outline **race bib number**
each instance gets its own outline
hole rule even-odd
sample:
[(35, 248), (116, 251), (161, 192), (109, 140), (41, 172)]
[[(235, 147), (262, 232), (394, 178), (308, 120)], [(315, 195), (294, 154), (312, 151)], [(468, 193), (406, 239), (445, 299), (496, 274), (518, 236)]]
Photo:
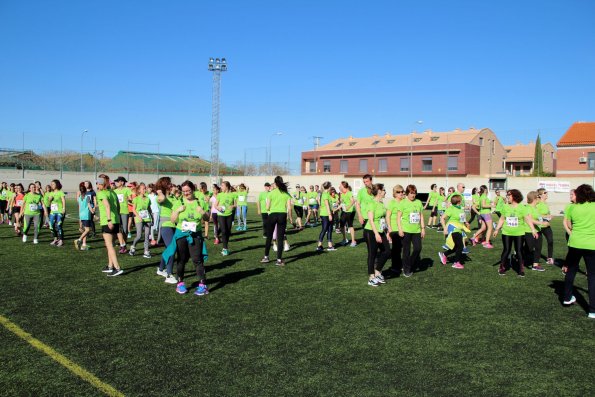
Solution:
[(304, 204), (304, 199), (302, 198), (301, 197), (298, 201), (299, 204), (302, 205)]
[(419, 224), (420, 222), (420, 213), (414, 212), (412, 213), (410, 213), (409, 219), (409, 223), (412, 224)]
[(445, 209), (446, 207), (446, 202), (443, 201), (441, 204), (441, 208)]
[(16, 204), (17, 204), (18, 207), (22, 207), (24, 202), (23, 200), (17, 200)]
[(140, 210), (139, 213), (140, 218), (144, 220), (150, 219), (149, 211), (147, 210)]
[(339, 207), (338, 206), (337, 203), (333, 203), (332, 205), (332, 209), (335, 210)]
[(506, 220), (507, 226), (512, 227), (518, 227), (518, 217), (506, 217)]
[(347, 206), (346, 205), (344, 202), (342, 205), (341, 203), (341, 209), (344, 211), (346, 211)]
[(59, 208), (58, 204), (54, 203), (53, 202), (50, 206), (51, 211), (53, 212), (57, 212), (59, 209)]
[(384, 218), (380, 218), (379, 223), (380, 223), (380, 227), (381, 231), (385, 231), (388, 230), (388, 225), (387, 227), (386, 219)]
[(309, 200), (309, 204), (313, 205), (317, 204), (317, 200), (313, 198), (312, 198), (310, 199)]
[(37, 211), (39, 210), (39, 206), (36, 204), (29, 204), (29, 210), (32, 211)]
[(244, 202), (245, 200), (245, 196), (238, 196), (239, 203), (240, 202)]
[(462, 223), (465, 223), (467, 219), (466, 220), (466, 215), (465, 213), (461, 213), (459, 217), (459, 221)]
[(197, 227), (197, 223), (195, 222), (182, 221), (182, 231), (196, 232)]
[(226, 208), (225, 206), (221, 206), (221, 211), (224, 212)]
[(124, 201), (124, 195), (122, 194), (117, 194), (118, 200), (121, 203), (125, 202)]

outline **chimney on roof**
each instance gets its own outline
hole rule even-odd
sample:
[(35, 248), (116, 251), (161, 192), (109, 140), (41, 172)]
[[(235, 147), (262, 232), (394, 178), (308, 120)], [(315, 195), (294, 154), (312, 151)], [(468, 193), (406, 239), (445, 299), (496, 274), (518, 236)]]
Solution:
[(353, 136), (350, 135), (348, 139), (351, 140), (353, 140)]
[(373, 137), (374, 138), (378, 138), (378, 134), (374, 134)]
[(387, 138), (391, 138), (391, 134), (388, 130), (385, 134), (386, 139)]
[(428, 129), (423, 132), (427, 135), (432, 135), (432, 130), (430, 129)]

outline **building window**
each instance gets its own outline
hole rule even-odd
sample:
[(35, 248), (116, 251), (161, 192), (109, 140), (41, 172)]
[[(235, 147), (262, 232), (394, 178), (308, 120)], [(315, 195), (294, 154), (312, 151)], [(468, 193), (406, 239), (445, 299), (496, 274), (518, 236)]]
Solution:
[(359, 172), (362, 173), (367, 173), (368, 171), (368, 160), (366, 159), (360, 159), (359, 162)]
[(448, 162), (447, 167), (448, 165), (448, 171), (457, 171), (458, 169), (458, 157), (456, 156), (449, 156), (448, 158)]
[(381, 141), (378, 140), (374, 140), (376, 141), (372, 142), (372, 145), (376, 145)]
[(343, 143), (341, 142), (339, 143), (337, 143), (335, 147), (339, 147), (343, 145)]
[(391, 140), (387, 140), (387, 144), (391, 144), (395, 142), (395, 140), (393, 139), (389, 139)]
[(331, 171), (331, 165), (330, 160), (324, 160), (323, 163), (323, 172), (326, 173), (330, 173)]
[(479, 146), (483, 146), (483, 139), (485, 138), (481, 137), (479, 139)]
[(421, 138), (415, 138), (414, 141), (415, 142), (417, 143), (421, 141), (423, 139)]
[(378, 160), (378, 171), (381, 172), (387, 172), (388, 170), (388, 164), (387, 159), (383, 158)]
[(340, 160), (340, 173), (345, 174), (348, 172), (348, 160)]
[(357, 144), (357, 142), (349, 142), (349, 146), (353, 146)]
[(431, 172), (432, 170), (432, 158), (422, 158), (422, 172)]
[(310, 163), (309, 161), (309, 173), (316, 173), (316, 163), (315, 161), (311, 161)]
[(440, 138), (436, 136), (435, 136), (433, 137), (431, 137), (431, 141), (436, 141)]
[(408, 172), (410, 169), (410, 159), (408, 158), (401, 158), (400, 161), (400, 171), (403, 172)]
[(595, 152), (592, 152), (588, 153), (588, 169), (591, 170), (595, 170)]

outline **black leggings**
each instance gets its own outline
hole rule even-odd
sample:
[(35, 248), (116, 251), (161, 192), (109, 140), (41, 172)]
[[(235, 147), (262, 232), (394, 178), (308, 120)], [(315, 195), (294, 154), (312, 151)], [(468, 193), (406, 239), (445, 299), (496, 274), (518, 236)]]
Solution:
[(368, 251), (367, 264), (368, 270), (368, 274), (371, 275), (375, 274), (375, 270), (381, 271), (384, 265), (391, 255), (389, 243), (385, 232), (380, 233), (382, 240), (381, 244), (377, 242), (373, 231), (365, 229), (364, 231), (364, 235)]
[(302, 218), (304, 214), (303, 207), (300, 205), (294, 205), (294, 209), (297, 217), (300, 218)]
[(353, 223), (355, 216), (355, 211), (348, 212), (344, 211), (341, 213), (340, 226), (342, 228), (346, 226), (348, 227), (346, 228), (351, 228), (353, 227)]
[(447, 257), (453, 253), (455, 253), (455, 262), (462, 263), (463, 254), (462, 253), (464, 247), (462, 235), (460, 232), (453, 232), (452, 234), (452, 238), (455, 245), (453, 249), (446, 251), (445, 254)]
[(503, 249), (500, 262), (503, 267), (508, 268), (508, 259), (512, 251), (513, 246), (519, 262), (521, 270), (523, 270), (522, 243), (524, 236), (511, 236), (502, 234)]
[[(403, 268), (405, 273), (411, 273), (413, 270), (416, 262), (419, 258), (422, 247), (421, 233), (409, 233), (405, 232), (402, 241), (402, 256)], [(413, 244), (413, 251), (411, 251), (411, 244)]]
[(272, 213), (268, 215), (266, 229), (265, 256), (269, 257), (269, 254), (272, 242), (275, 226), (277, 226), (277, 240), (278, 244), (277, 255), (277, 259), (281, 261), (283, 252), (282, 244), (285, 240), (285, 231), (287, 224), (287, 213)]
[(541, 233), (538, 233), (538, 238), (536, 239), (531, 232), (525, 234), (524, 238), (525, 244), (525, 256), (524, 263), (539, 263), (541, 256), (542, 241), (543, 241)]
[(584, 258), (587, 270), (588, 291), (589, 297), (589, 313), (595, 313), (595, 250), (583, 249), (568, 247), (568, 252), (566, 258), (566, 265), (568, 269), (566, 273), (564, 284), (564, 299), (569, 300), (572, 296), (574, 280), (579, 267), (580, 259)]
[(268, 219), (268, 213), (264, 212), (262, 212), (261, 215), (263, 227), (263, 236), (266, 236), (267, 225)]
[(327, 236), (327, 242), (331, 244), (332, 244), (332, 223), (329, 219), (329, 216), (321, 216), (322, 224), (321, 231), (319, 235), (318, 242), (322, 244), (322, 242), (326, 233)]
[(185, 265), (190, 258), (191, 258), (196, 268), (196, 273), (201, 283), (206, 283), (205, 269), (203, 259), (203, 241), (202, 236), (198, 235), (198, 236), (193, 237), (193, 244), (189, 244), (185, 236), (176, 240), (177, 254), (177, 275), (179, 283), (184, 280)]
[[(553, 247), (554, 243), (553, 238), (553, 233), (551, 227), (547, 226), (549, 227), (543, 228), (541, 229), (541, 233), (545, 238), (547, 242), (547, 249), (548, 253), (547, 258), (553, 258)], [(540, 246), (539, 253), (541, 256), (541, 248)]]
[(228, 244), (231, 233), (233, 219), (233, 215), (224, 216), (220, 214), (218, 216), (219, 229), (221, 233), (223, 248), (226, 249), (228, 248)]
[(397, 232), (391, 232), (390, 237), (392, 242), (391, 255), (391, 260), (392, 264), (391, 268), (396, 271), (400, 271), (402, 268), (402, 239)]
[(219, 214), (215, 213), (210, 214), (212, 215), (214, 230), (214, 237), (218, 239), (220, 237), (220, 233), (218, 219)]

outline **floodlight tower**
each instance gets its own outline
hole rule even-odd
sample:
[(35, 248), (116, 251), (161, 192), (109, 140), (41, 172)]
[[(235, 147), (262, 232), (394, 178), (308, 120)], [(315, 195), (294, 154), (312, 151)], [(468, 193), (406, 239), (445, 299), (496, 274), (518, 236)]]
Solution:
[(227, 71), (227, 63), (225, 58), (209, 58), (208, 70), (213, 73), (212, 104), (212, 117), (211, 140), (211, 169), (210, 176), (213, 183), (217, 183), (219, 176), (219, 125), (220, 93), (221, 72)]

